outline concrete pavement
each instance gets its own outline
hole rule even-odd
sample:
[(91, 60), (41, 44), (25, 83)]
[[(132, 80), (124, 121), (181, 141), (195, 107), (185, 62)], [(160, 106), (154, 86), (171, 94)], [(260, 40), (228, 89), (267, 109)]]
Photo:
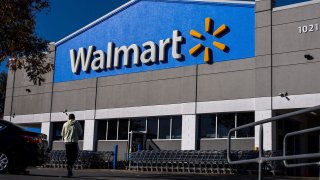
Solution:
[[(44, 168), (33, 168), (31, 169), (27, 169), (31, 172), (27, 175), (23, 174), (19, 175), (5, 174), (0, 174), (0, 179), (3, 180), (46, 180), (82, 179), (97, 179), (112, 180), (116, 179), (123, 180), (127, 179), (134, 180), (192, 180), (240, 180), (257, 180), (257, 175), (248, 176), (240, 175), (222, 175), (200, 174), (195, 174), (173, 173), (149, 172), (141, 172), (121, 170), (99, 169), (94, 169), (74, 170), (74, 178), (67, 178), (66, 176), (67, 172), (66, 169)], [(319, 178), (289, 177), (266, 177), (265, 180), (310, 180), (319, 180)]]

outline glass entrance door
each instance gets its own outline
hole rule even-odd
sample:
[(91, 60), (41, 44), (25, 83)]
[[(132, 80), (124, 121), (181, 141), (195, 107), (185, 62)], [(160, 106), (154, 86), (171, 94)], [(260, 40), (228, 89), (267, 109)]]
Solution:
[(146, 131), (130, 131), (129, 134), (130, 138), (129, 136), (129, 153), (138, 151), (140, 147), (140, 150), (144, 150), (146, 146)]

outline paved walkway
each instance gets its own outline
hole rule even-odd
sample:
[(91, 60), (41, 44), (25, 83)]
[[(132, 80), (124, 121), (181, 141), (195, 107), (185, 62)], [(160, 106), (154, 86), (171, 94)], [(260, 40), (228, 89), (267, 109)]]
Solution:
[[(116, 179), (123, 180), (127, 179), (132, 180), (194, 180), (254, 180), (258, 180), (256, 175), (249, 176), (231, 175), (219, 175), (197, 174), (169, 173), (151, 172), (141, 172), (120, 170), (98, 169), (86, 169), (84, 170), (75, 170), (73, 179), (98, 179), (112, 180)], [(30, 172), (29, 175), (24, 175), (0, 174), (0, 179), (3, 180), (53, 180), (60, 179), (58, 180), (71, 179), (66, 177), (67, 172), (66, 169), (40, 168), (29, 169)], [(319, 180), (319, 178), (289, 177), (266, 177), (265, 180), (312, 180)]]

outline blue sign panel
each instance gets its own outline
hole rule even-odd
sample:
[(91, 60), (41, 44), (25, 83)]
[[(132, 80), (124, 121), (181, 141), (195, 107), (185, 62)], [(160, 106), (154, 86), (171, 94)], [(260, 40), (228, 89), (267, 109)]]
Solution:
[(89, 26), (62, 40), (57, 42), (55, 63), (54, 82), (61, 82), (106, 76), (132, 73), (193, 65), (198, 64), (208, 64), (209, 67), (219, 62), (254, 57), (254, 4), (226, 3), (191, 1), (180, 1), (164, 0), (160, 1), (142, 0), (131, 1), (126, 5)]

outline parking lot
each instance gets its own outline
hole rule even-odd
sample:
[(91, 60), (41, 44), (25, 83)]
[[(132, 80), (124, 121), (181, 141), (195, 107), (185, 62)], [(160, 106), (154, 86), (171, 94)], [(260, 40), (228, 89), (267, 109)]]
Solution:
[[(111, 179), (109, 180), (117, 179), (146, 180), (150, 179), (157, 180), (175, 180), (173, 179), (182, 180), (186, 180), (188, 179), (193, 180), (197, 179), (206, 180), (242, 180), (246, 179), (249, 180), (256, 180), (258, 176), (254, 175), (250, 176), (234, 175), (218, 175), (196, 174), (170, 173), (152, 172), (141, 172), (121, 170), (99, 169), (86, 169), (82, 170), (75, 170), (73, 179)], [(66, 177), (67, 172), (66, 169), (50, 168), (34, 168), (28, 169), (30, 174), (21, 174), (17, 175), (9, 174), (1, 174), (0, 177), (1, 180), (42, 180), (71, 179)], [(286, 179), (295, 180), (299, 179), (312, 180), (317, 180), (320, 178), (314, 178), (292, 177), (267, 177), (264, 179), (271, 180), (288, 180)]]

